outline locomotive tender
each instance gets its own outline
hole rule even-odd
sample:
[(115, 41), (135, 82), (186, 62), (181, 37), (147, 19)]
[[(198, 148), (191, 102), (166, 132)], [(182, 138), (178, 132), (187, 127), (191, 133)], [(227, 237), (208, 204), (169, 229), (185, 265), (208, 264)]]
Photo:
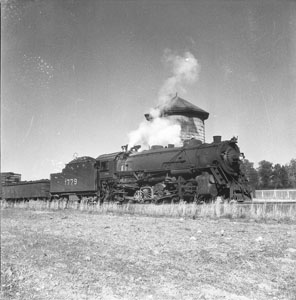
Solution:
[(74, 195), (80, 199), (84, 197), (92, 197), (96, 196), (98, 188), (97, 184), (98, 180), (97, 175), (96, 160), (91, 157), (86, 156), (77, 158), (69, 162), (62, 171), (61, 173), (50, 174), (50, 192), (52, 197), (58, 198), (63, 197), (69, 199), (69, 197)]

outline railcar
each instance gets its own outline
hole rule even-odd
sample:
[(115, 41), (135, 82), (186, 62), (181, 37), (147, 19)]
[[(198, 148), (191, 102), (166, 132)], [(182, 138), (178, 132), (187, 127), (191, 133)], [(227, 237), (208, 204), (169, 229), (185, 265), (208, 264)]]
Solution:
[(50, 182), (47, 178), (42, 180), (32, 181), (22, 181), (14, 183), (6, 184), (2, 185), (2, 199), (5, 199), (7, 201), (16, 201), (39, 200), (44, 200), (49, 199), (50, 195)]

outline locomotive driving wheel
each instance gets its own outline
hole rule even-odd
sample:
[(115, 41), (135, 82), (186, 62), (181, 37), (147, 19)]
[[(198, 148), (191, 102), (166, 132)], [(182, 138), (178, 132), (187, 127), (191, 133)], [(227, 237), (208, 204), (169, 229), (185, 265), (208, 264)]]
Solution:
[(141, 190), (137, 190), (134, 195), (134, 200), (137, 202), (142, 203), (143, 201), (144, 196), (142, 191)]
[(138, 190), (135, 192), (134, 196), (134, 200), (139, 203), (151, 203), (152, 199), (152, 196), (153, 192), (151, 187), (149, 186), (145, 186), (147, 187), (142, 187)]
[(183, 187), (183, 198), (185, 202), (190, 203), (194, 201), (196, 194), (196, 184), (195, 184), (192, 182), (187, 182)]
[(162, 183), (156, 183), (158, 184), (154, 185), (153, 190), (154, 190), (154, 194), (160, 197), (165, 195), (165, 185)]

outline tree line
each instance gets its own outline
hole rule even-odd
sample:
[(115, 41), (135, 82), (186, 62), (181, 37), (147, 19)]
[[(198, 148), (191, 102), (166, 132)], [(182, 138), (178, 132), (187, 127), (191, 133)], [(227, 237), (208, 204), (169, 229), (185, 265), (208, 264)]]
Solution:
[(275, 164), (265, 160), (260, 161), (257, 168), (254, 168), (254, 163), (246, 159), (244, 159), (242, 166), (243, 170), (245, 173), (249, 182), (253, 189), (290, 189), (296, 188), (296, 159), (292, 159), (289, 163), (285, 165)]

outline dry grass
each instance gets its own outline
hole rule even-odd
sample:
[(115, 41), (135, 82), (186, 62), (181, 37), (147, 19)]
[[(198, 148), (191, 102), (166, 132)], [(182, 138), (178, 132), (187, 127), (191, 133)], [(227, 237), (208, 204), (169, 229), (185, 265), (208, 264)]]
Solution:
[(79, 204), (76, 202), (68, 203), (67, 208), (66, 207), (66, 201), (27, 201), (29, 202), (12, 203), (2, 202), (2, 208), (14, 208), (40, 210), (63, 210), (67, 209), (94, 212), (100, 214), (112, 213), (117, 214), (130, 214), (160, 217), (187, 218), (223, 218), (236, 219), (259, 220), (292, 221), (296, 221), (296, 203), (291, 203), (287, 204), (283, 203), (269, 203), (267, 202), (263, 204), (254, 203), (247, 205), (232, 204), (219, 202), (201, 205), (181, 203), (177, 204), (163, 204), (159, 205), (147, 204), (128, 204), (120, 205), (113, 203), (106, 203), (102, 205), (90, 205), (85, 202)]
[[(239, 219), (220, 218), (224, 212), (214, 205), (195, 208), (191, 205), (127, 206), (104, 205), (103, 207), (83, 207), (83, 212), (76, 209), (51, 209), (38, 203), (21, 204), (24, 209), (8, 208), (2, 210), (1, 228), (2, 258), (1, 266), (2, 288), (0, 298), (10, 300), (175, 300), (271, 300), (295, 300), (296, 290), (296, 224), (282, 222), (250, 222)], [(186, 218), (197, 213), (196, 209), (215, 218)], [(139, 214), (168, 214), (171, 218), (150, 217)]]

